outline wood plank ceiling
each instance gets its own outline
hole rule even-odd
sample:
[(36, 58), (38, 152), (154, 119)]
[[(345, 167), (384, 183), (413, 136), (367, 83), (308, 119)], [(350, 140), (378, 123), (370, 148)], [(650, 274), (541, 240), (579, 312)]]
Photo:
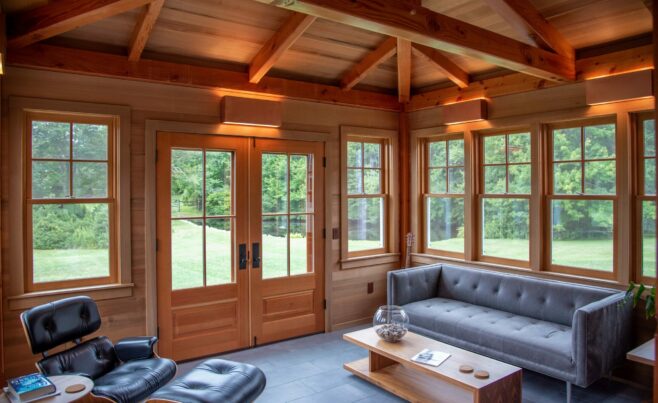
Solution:
[[(344, 91), (359, 90), (399, 95), (400, 102), (408, 101), (410, 95), (450, 86), (467, 87), (471, 81), (508, 72), (503, 66), (527, 72), (552, 79), (573, 78), (574, 74), (560, 68), (559, 63), (570, 60), (573, 66), (573, 50), (649, 33), (652, 29), (650, 13), (642, 0), (402, 0), (394, 2), (363, 0), (357, 1), (366, 11), (368, 4), (389, 6), (393, 12), (400, 11), (400, 24), (414, 21), (418, 13), (436, 18), (450, 29), (464, 29), (473, 34), (490, 31), (478, 44), (470, 37), (436, 41), (423, 35), (427, 43), (409, 43), (408, 38), (396, 39), (386, 33), (399, 32), (399, 28), (387, 23), (374, 31), (363, 29), (347, 9), (355, 2), (347, 0), (295, 0), (290, 8), (308, 12), (311, 16), (271, 5), (269, 0), (64, 0), (48, 2), (43, 0), (0, 0), (5, 11), (9, 13), (10, 45), (17, 48), (38, 42), (125, 55), (132, 61), (150, 59), (217, 67), (228, 70), (248, 73), (250, 83), (257, 83), (265, 76), (303, 81), (339, 87)], [(67, 19), (53, 23), (51, 18), (38, 18), (61, 6), (68, 8)], [(538, 65), (518, 59), (529, 54), (537, 55)], [(493, 52), (491, 56), (473, 57), (483, 53), (477, 47)], [(374, 14), (368, 24), (381, 25)], [(313, 11), (316, 3), (323, 3), (319, 12)], [(545, 63), (545, 58), (554, 59), (555, 63)]]

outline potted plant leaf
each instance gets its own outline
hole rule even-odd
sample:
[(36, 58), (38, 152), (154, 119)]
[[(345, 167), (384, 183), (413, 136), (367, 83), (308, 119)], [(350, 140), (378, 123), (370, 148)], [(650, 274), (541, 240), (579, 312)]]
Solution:
[(643, 284), (636, 284), (631, 282), (626, 292), (626, 301), (633, 300), (633, 307), (636, 307), (640, 300), (644, 297), (646, 298), (645, 303), (645, 316), (647, 319), (654, 318), (656, 313), (655, 299), (656, 293), (656, 287), (651, 288), (650, 290)]

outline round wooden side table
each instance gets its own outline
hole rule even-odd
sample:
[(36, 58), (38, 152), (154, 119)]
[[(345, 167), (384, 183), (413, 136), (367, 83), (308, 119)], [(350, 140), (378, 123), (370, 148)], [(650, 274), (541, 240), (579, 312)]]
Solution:
[[(56, 385), (58, 394), (54, 396), (38, 400), (37, 403), (57, 403), (80, 402), (91, 402), (92, 400), (90, 393), (93, 388), (94, 384), (92, 380), (85, 377), (74, 375), (62, 375), (58, 376), (51, 376), (47, 377)], [(84, 387), (82, 390), (72, 393), (67, 392), (66, 389), (74, 385), (81, 385)], [(11, 401), (3, 392), (0, 398), (0, 403), (8, 403)]]

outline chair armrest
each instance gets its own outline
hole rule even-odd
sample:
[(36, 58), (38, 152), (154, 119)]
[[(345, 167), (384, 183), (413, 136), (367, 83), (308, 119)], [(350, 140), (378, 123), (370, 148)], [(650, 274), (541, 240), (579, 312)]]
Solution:
[(134, 360), (146, 359), (154, 357), (153, 347), (157, 343), (158, 338), (154, 336), (143, 336), (141, 337), (133, 337), (122, 339), (114, 345), (114, 347), (117, 357), (123, 362)]
[(387, 303), (390, 305), (397, 305), (401, 306), (410, 303), (436, 297), (438, 293), (438, 289), (441, 269), (441, 264), (393, 271), (388, 272), (387, 278), (388, 282)]
[(618, 364), (622, 361), (630, 346), (631, 336), (632, 304), (624, 302), (625, 294), (621, 292), (591, 303), (580, 308), (574, 312), (572, 341), (573, 347), (572, 354), (575, 360), (577, 369), (577, 385), (584, 387), (588, 386), (593, 382), (606, 375)]

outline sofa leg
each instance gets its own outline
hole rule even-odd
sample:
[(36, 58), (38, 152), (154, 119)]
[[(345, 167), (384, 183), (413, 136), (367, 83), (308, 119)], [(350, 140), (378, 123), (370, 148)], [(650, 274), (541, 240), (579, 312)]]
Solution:
[(572, 399), (572, 385), (570, 382), (566, 382), (566, 403), (571, 403)]

